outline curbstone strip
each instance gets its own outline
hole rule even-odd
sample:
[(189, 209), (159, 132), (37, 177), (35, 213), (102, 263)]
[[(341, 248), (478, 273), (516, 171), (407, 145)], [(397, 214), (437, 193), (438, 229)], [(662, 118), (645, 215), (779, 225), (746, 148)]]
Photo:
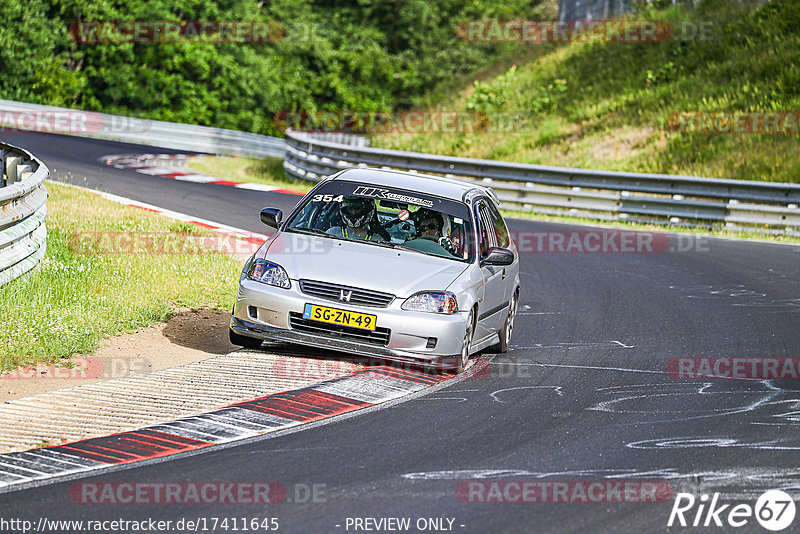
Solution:
[(389, 366), (376, 366), (295, 390), (275, 393), (207, 412), (116, 434), (77, 441), (63, 445), (0, 455), (0, 492), (12, 490), (18, 485), (68, 475), (174, 455), (236, 441), (331, 417), (389, 401), (450, 379), (452, 375), (428, 374), (422, 371), (398, 370)]
[(305, 196), (304, 192), (264, 184), (224, 180), (187, 169), (186, 164), (189, 158), (198, 156), (190, 154), (130, 154), (128, 155), (110, 155), (100, 158), (104, 163), (118, 169), (131, 170), (144, 174), (184, 181), (227, 186), (245, 189)]

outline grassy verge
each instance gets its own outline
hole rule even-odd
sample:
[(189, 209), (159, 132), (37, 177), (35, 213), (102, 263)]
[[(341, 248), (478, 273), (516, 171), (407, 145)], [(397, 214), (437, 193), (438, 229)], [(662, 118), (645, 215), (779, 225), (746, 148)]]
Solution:
[(220, 157), (205, 157), (189, 158), (188, 165), (191, 169), (205, 174), (223, 179), (269, 185), (306, 192), (312, 188), (316, 183), (309, 180), (290, 180), (285, 176), (281, 158), (269, 158), (261, 159), (218, 156)]
[[(182, 308), (205, 308), (229, 310), (234, 301), (236, 279), (241, 268), (240, 261), (221, 254), (186, 246), (190, 238), (211, 235), (202, 229), (141, 210), (116, 204), (98, 196), (48, 182), (48, 250), (41, 269), (32, 275), (0, 287), (0, 371), (6, 371), (22, 365), (57, 362), (72, 355), (93, 353), (102, 338), (139, 329), (167, 319), (176, 310)], [(139, 240), (138, 245), (131, 246), (131, 238)]]
[[(668, 20), (676, 30), (676, 39), (655, 43), (604, 42), (532, 45), (539, 52), (503, 73), (461, 87), (438, 99), (430, 107), (502, 115), (510, 127), (498, 132), (490, 128), (470, 133), (373, 135), (372, 146), (432, 153), (574, 167), (788, 182), (800, 182), (800, 133), (788, 129), (783, 133), (689, 133), (680, 130), (676, 113), (691, 111), (728, 111), (761, 112), (800, 111), (800, 6), (796, 1), (777, 0), (754, 7), (755, 3), (706, 0), (694, 12), (675, 8), (659, 10), (647, 8), (631, 17), (635, 20)], [(685, 38), (705, 20), (711, 23), (710, 40)]]

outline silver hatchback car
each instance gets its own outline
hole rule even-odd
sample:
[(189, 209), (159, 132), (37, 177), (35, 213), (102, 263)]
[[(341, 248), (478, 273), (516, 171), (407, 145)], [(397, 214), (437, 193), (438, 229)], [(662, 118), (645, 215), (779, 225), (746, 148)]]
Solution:
[(326, 178), (312, 189), (285, 220), (280, 209), (264, 208), (260, 220), (277, 230), (244, 265), (230, 324), (230, 340), (237, 345), (255, 348), (264, 340), (276, 340), (458, 371), (462, 371), (471, 355), (493, 345), (499, 353), (507, 351), (520, 293), (518, 253), (498, 208), (498, 198), (490, 188), (435, 176), (371, 169), (349, 169)]

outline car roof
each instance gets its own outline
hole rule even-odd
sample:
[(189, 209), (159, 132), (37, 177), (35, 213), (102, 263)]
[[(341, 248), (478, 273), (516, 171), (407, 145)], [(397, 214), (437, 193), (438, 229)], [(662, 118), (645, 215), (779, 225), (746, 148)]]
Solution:
[(496, 194), (490, 188), (470, 182), (443, 177), (410, 172), (369, 168), (347, 169), (331, 178), (335, 180), (341, 180), (354, 181), (383, 186), (402, 188), (407, 190), (425, 193), (440, 197), (463, 202), (466, 193), (470, 191), (478, 191), (486, 194), (496, 199)]

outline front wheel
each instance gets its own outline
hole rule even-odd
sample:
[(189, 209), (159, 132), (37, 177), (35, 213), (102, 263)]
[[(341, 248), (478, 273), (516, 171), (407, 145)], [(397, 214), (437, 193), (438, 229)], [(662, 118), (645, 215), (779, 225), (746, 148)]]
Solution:
[(469, 360), (472, 341), (474, 333), (475, 315), (474, 309), (470, 311), (468, 319), (464, 338), (461, 353), (458, 360), (456, 368), (456, 373), (459, 374), (464, 371)]
[(258, 349), (263, 344), (261, 339), (244, 336), (237, 333), (232, 329), (229, 329), (229, 339), (232, 344), (235, 345), (250, 349)]
[(508, 314), (502, 329), (499, 334), (500, 341), (496, 347), (498, 352), (502, 354), (508, 352), (509, 345), (514, 324), (515, 317), (517, 310), (519, 293), (515, 292), (510, 303)]

